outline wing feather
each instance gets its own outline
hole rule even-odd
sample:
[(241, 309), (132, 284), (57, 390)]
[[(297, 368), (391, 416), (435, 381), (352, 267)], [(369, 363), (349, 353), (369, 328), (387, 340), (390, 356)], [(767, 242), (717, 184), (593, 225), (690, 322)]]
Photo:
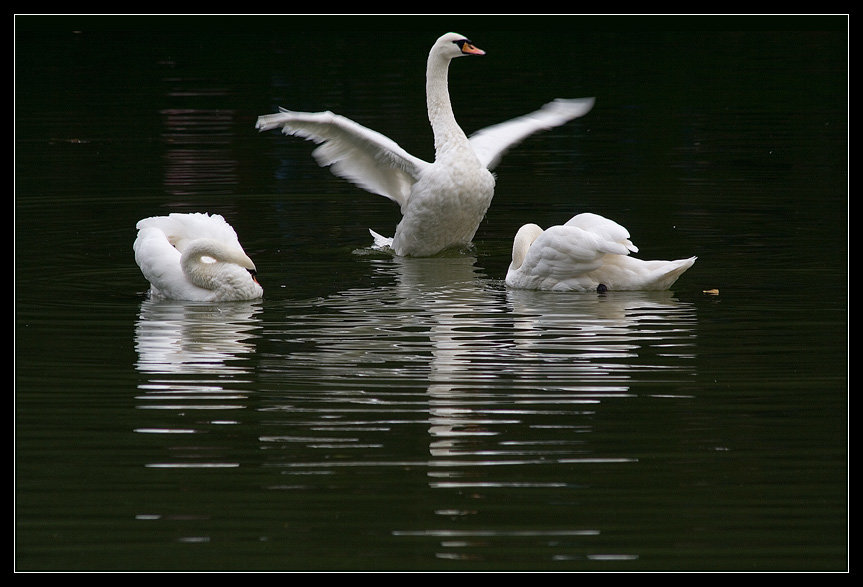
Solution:
[(262, 131), (280, 128), (284, 134), (297, 136), (320, 144), (312, 154), (320, 166), (329, 166), (334, 174), (350, 181), (368, 191), (387, 197), (404, 207), (410, 194), (411, 187), (429, 163), (411, 155), (389, 138), (347, 118), (328, 111), (315, 113), (296, 112), (281, 108), (279, 113), (259, 117), (255, 127)]
[(473, 134), (470, 138), (471, 145), (483, 165), (490, 169), (496, 167), (504, 153), (510, 148), (536, 132), (553, 128), (586, 114), (591, 110), (595, 101), (594, 97), (580, 99), (558, 99), (548, 103), (536, 111), (481, 130)]

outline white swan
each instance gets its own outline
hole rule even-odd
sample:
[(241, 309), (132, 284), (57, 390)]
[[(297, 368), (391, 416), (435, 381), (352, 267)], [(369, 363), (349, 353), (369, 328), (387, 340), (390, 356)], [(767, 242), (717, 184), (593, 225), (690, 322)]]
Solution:
[(256, 128), (262, 131), (279, 128), (287, 135), (295, 135), (319, 143), (313, 155), (321, 166), (330, 166), (334, 173), (373, 193), (386, 196), (400, 205), (402, 216), (391, 241), (372, 232), (377, 245), (386, 244), (399, 256), (430, 256), (448, 248), (462, 246), (470, 243), (492, 200), (495, 181), (490, 171), (499, 161), (505, 150), (536, 131), (555, 127), (589, 112), (595, 99), (555, 100), (530, 114), (481, 130), (468, 139), (455, 120), (448, 91), (447, 74), (450, 61), (457, 56), (485, 54), (462, 35), (448, 32), (436, 41), (428, 55), (426, 88), (428, 115), (434, 133), (435, 161), (430, 164), (408, 153), (392, 140), (355, 122), (330, 112), (306, 113), (280, 109), (279, 113), (258, 117)]
[(248, 300), (261, 298), (263, 291), (256, 279), (256, 267), (240, 245), (235, 231), (220, 215), (172, 213), (168, 216), (144, 218), (137, 223), (138, 234), (133, 246), (136, 261), (143, 274), (150, 283), (150, 294), (152, 298), (195, 301), (225, 301)]
[(695, 262), (696, 257), (672, 261), (642, 260), (629, 256), (629, 252), (637, 252), (638, 248), (629, 240), (630, 236), (627, 230), (615, 222), (595, 214), (585, 213), (576, 216), (561, 226), (553, 226), (544, 231), (534, 223), (521, 226), (515, 237), (512, 252), (512, 261), (506, 276), (506, 284), (511, 288), (560, 291), (621, 290), (666, 290)]

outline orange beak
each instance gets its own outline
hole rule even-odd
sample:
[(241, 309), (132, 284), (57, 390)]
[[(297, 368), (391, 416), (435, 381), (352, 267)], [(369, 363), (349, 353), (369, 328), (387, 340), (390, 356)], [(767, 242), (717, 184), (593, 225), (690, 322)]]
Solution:
[(485, 55), (485, 52), (477, 47), (469, 43), (465, 42), (461, 47), (462, 54), (477, 55)]

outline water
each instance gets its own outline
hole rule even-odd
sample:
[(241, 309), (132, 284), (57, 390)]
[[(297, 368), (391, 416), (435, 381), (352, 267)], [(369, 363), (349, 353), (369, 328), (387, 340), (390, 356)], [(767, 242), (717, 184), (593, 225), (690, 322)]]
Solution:
[[(326, 31), (326, 19), (301, 28), (283, 16), (278, 27), (168, 26), (38, 19), (39, 26), (19, 27), (16, 48), (15, 568), (19, 570), (545, 570), (549, 571), (740, 570), (843, 570), (848, 568), (847, 51), (845, 31), (791, 29), (690, 32), (612, 19), (594, 31), (569, 18), (578, 35), (555, 28), (525, 35), (479, 28), (473, 20), (428, 32)], [(489, 55), (453, 64), (451, 82), (457, 116), (468, 131), (529, 111), (551, 98), (597, 95), (597, 108), (582, 120), (531, 139), (509, 153), (498, 170), (498, 193), (471, 250), (432, 259), (398, 259), (372, 251), (368, 228), (390, 235), (398, 215), (392, 203), (349, 186), (313, 164), (306, 142), (253, 131), (255, 117), (278, 106), (339, 111), (387, 134), (418, 156), (432, 156), (423, 103), (422, 67), (430, 42), (447, 28), (469, 34)], [(547, 226), (589, 209), (627, 225), (646, 258), (700, 257), (671, 292), (570, 295), (508, 291), (502, 281), (516, 227), (529, 220)], [(266, 290), (262, 301), (226, 304), (154, 303), (131, 255), (135, 221), (148, 215), (195, 210), (223, 213), (236, 228)]]

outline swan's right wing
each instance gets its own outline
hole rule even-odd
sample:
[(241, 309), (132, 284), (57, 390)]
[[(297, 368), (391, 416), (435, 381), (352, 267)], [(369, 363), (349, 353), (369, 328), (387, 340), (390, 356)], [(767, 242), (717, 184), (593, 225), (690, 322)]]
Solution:
[(321, 166), (330, 166), (333, 173), (348, 180), (369, 191), (390, 198), (402, 206), (407, 202), (411, 187), (422, 171), (430, 164), (409, 154), (392, 140), (347, 118), (328, 111), (316, 113), (295, 112), (280, 108), (280, 113), (260, 116), (255, 127), (262, 131), (279, 128), (287, 135), (295, 135), (320, 144), (312, 154)]
[(595, 98), (583, 98), (581, 99), (558, 99), (548, 103), (538, 110), (523, 116), (480, 130), (470, 137), (470, 143), (482, 164), (492, 170), (499, 162), (504, 153), (511, 147), (538, 131), (551, 129), (588, 113), (593, 108)]

